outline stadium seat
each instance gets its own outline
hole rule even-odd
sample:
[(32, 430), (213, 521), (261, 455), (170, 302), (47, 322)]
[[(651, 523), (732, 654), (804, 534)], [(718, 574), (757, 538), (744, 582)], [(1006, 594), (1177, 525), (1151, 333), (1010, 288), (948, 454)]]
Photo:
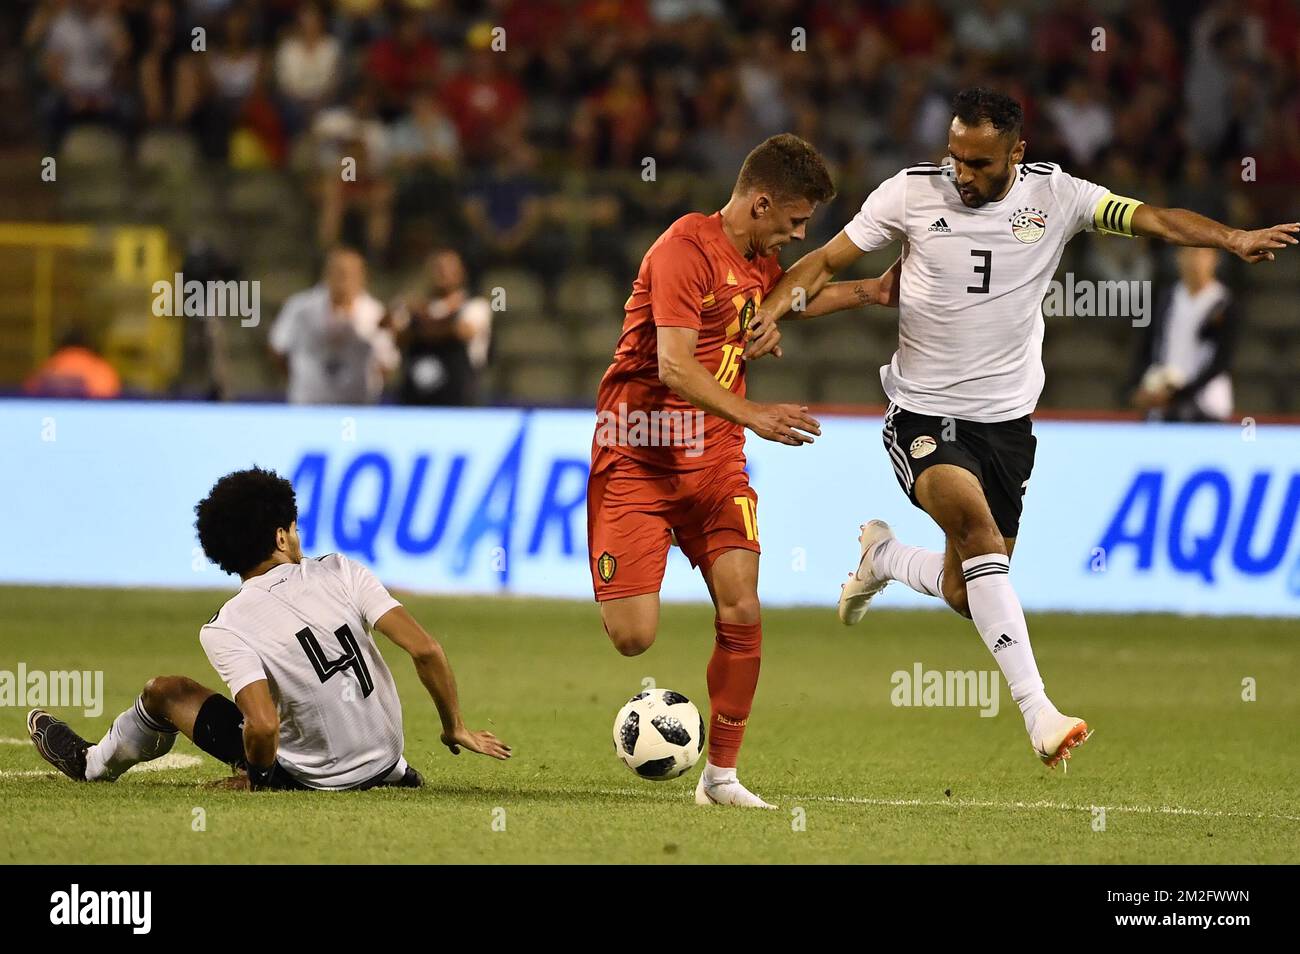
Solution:
[(1238, 418), (1251, 415), (1276, 413), (1282, 410), (1284, 402), (1280, 400), (1279, 388), (1273, 379), (1242, 374), (1233, 378), (1234, 416)]
[(507, 395), (515, 401), (526, 403), (555, 404), (574, 403), (576, 382), (573, 363), (566, 357), (557, 357), (550, 359), (533, 358), (513, 362), (503, 369), (500, 381)]
[(627, 292), (618, 288), (606, 272), (593, 269), (574, 269), (561, 274), (556, 287), (556, 307), (559, 314), (578, 316), (604, 316), (612, 319), (622, 314)]
[(199, 162), (197, 149), (192, 138), (184, 134), (168, 130), (152, 130), (143, 135), (137, 147), (137, 167), (147, 179), (160, 179), (166, 181), (185, 181), (195, 175)]
[(599, 388), (600, 381), (611, 363), (607, 360), (602, 361), (589, 359), (582, 362), (578, 378), (578, 388), (574, 396), (578, 402), (594, 405)]
[(1300, 283), (1300, 263), (1296, 263), (1291, 256), (1280, 256), (1266, 267), (1246, 269), (1243, 276), (1244, 282), (1239, 291), (1242, 297), (1246, 297), (1272, 289), (1284, 289), (1294, 293)]
[(533, 272), (521, 269), (505, 268), (496, 268), (485, 271), (478, 282), (478, 292), (493, 301), (496, 289), (500, 289), (504, 308), (500, 316), (504, 322), (507, 316), (518, 318), (530, 318), (543, 314), (546, 310), (546, 297), (543, 284)]
[(85, 170), (90, 175), (84, 176), (75, 171), (71, 172), (65, 167), (61, 174), (59, 196), (61, 213), (66, 219), (97, 223), (117, 223), (124, 217), (129, 191), (128, 184), (119, 176), (105, 175), (101, 169)]
[(827, 370), (815, 376), (813, 382), (817, 387), (816, 401), (825, 404), (869, 404), (882, 402), (882, 397), (874, 368), (854, 368), (844, 367)]
[(635, 263), (637, 267), (646, 253), (659, 236), (661, 230), (647, 229), (639, 229), (631, 232), (624, 243), (624, 253), (626, 260), (630, 263)]
[(507, 313), (493, 324), (494, 347), (497, 354), (503, 358), (566, 357), (574, 352), (573, 334), (567, 327), (560, 324), (539, 319), (531, 320)]
[(1080, 372), (1085, 373), (1108, 372), (1113, 375), (1117, 368), (1124, 375), (1132, 362), (1132, 350), (1138, 346), (1136, 335), (1130, 344), (1114, 334), (1114, 329), (1100, 320), (1076, 319), (1055, 320), (1049, 319), (1044, 342), (1044, 365), (1049, 375), (1059, 372)]
[(1252, 335), (1248, 331), (1238, 345), (1232, 364), (1233, 370), (1242, 376), (1248, 375), (1253, 376), (1271, 377), (1287, 363), (1281, 358), (1284, 352), (1272, 341), (1261, 335)]
[(69, 167), (104, 171), (110, 174), (120, 175), (125, 157), (125, 143), (122, 137), (109, 129), (92, 125), (81, 125), (70, 130), (64, 140), (58, 156), (58, 165), (65, 169)]
[(792, 356), (800, 350), (794, 346), (800, 337), (804, 338), (808, 356), (819, 361), (842, 362), (855, 362), (861, 359), (865, 353), (876, 351), (874, 330), (863, 321), (861, 315), (845, 315), (813, 319), (804, 327), (797, 322), (781, 323), (782, 336), (791, 336), (791, 347), (787, 350)]
[(584, 358), (599, 359), (607, 363), (611, 358), (621, 334), (622, 324), (618, 318), (605, 315), (592, 315), (570, 324), (574, 329), (579, 352)]
[(815, 399), (812, 383), (807, 369), (798, 365), (788, 364), (783, 360), (776, 361), (765, 359), (746, 370), (746, 381), (747, 395), (754, 400), (786, 403), (809, 402)]
[(1118, 410), (1127, 406), (1121, 394), (1122, 389), (1114, 375), (1073, 370), (1068, 371), (1062, 370), (1053, 375), (1049, 374), (1042, 404), (1045, 408)]
[(290, 207), (300, 198), (296, 190), (287, 180), (277, 173), (264, 171), (234, 173), (228, 182), (225, 194), (225, 212), (245, 220), (263, 223), (268, 219), (277, 219), (281, 210)]
[(856, 310), (848, 314), (863, 323), (874, 334), (882, 335), (887, 334), (897, 339), (899, 317), (896, 309), (874, 306)]
[(1282, 366), (1284, 376), (1291, 387), (1300, 389), (1300, 326), (1294, 332), (1283, 339), (1287, 354)]
[(1288, 290), (1252, 292), (1243, 302), (1247, 329), (1257, 331), (1286, 331), (1295, 329), (1300, 315), (1295, 289)]

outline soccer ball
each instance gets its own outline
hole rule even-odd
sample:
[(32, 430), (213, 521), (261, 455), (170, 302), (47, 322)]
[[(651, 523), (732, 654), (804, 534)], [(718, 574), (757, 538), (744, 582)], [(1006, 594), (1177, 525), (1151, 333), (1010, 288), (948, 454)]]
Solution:
[(659, 781), (677, 778), (690, 769), (698, 759), (705, 743), (705, 727), (699, 712), (686, 696), (674, 691), (656, 688), (643, 691), (632, 697), (617, 714), (613, 727), (613, 739), (616, 752), (625, 765), (642, 778)]

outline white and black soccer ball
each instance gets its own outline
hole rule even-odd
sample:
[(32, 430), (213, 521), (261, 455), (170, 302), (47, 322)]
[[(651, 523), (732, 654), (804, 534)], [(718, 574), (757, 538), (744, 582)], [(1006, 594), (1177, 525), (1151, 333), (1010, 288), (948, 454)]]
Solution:
[(660, 781), (677, 778), (690, 769), (698, 760), (705, 742), (705, 730), (702, 718), (697, 708), (686, 696), (671, 690), (656, 688), (643, 691), (632, 697), (618, 713), (613, 725), (613, 740), (617, 754), (627, 767), (641, 777), (649, 780)]

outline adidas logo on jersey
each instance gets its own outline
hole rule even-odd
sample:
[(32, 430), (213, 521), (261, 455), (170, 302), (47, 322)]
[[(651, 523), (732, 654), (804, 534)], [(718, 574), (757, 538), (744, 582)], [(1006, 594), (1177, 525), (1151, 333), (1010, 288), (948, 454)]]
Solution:
[(1011, 638), (1005, 634), (1001, 634), (995, 642), (992, 651), (995, 654), (1002, 649), (1018, 644), (1018, 641)]
[(942, 217), (937, 220), (929, 227), (928, 231), (932, 232), (951, 233), (951, 230), (946, 222), (945, 218)]

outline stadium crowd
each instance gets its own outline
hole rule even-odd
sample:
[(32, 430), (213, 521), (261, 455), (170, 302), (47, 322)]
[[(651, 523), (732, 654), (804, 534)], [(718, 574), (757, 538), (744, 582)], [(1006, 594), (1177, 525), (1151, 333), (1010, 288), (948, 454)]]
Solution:
[[(1055, 161), (1122, 194), (1187, 206), (1236, 224), (1269, 220), (1293, 205), (1300, 174), (1300, 8), (1291, 0), (1055, 0), (1032, 3), (1009, 0), (735, 0), (333, 0), (43, 0), (25, 6), (25, 79), (41, 122), (29, 133), (55, 152), (78, 125), (106, 125), (131, 143), (161, 129), (191, 141), (207, 169), (284, 171), (313, 203), (313, 272), (340, 241), (361, 249), (377, 274), (412, 274), (438, 246), (455, 245), (474, 279), (496, 266), (531, 270), (551, 292), (557, 276), (576, 263), (598, 269), (625, 288), (649, 239), (680, 213), (721, 201), (748, 149), (769, 134), (791, 130), (817, 145), (834, 163), (840, 195), (813, 223), (809, 244), (832, 236), (876, 183), (907, 163), (943, 155), (950, 94), (966, 85), (992, 85), (1012, 93), (1025, 105), (1030, 157)], [(1081, 254), (1097, 276), (1174, 278), (1174, 265), (1130, 243), (1088, 243)], [(356, 174), (339, 175), (349, 159)]]

